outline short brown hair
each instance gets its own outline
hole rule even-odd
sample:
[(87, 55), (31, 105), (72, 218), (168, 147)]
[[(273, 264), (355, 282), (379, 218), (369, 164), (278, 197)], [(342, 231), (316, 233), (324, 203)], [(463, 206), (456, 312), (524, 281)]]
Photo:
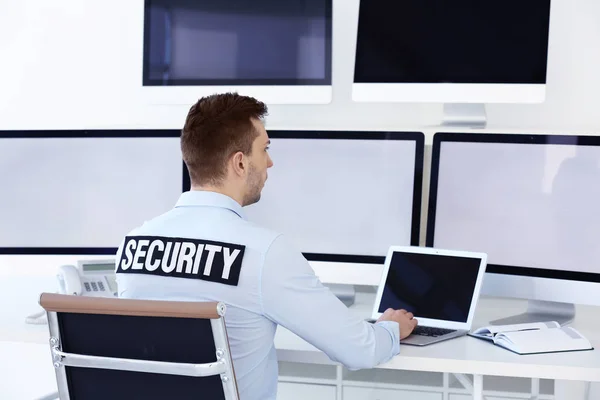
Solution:
[(181, 136), (181, 147), (183, 159), (189, 171), (191, 183), (200, 185), (211, 184), (218, 184), (225, 178), (227, 161), (232, 154), (239, 151), (250, 155), (252, 148), (252, 144), (258, 134), (252, 123), (252, 119), (262, 119), (267, 115), (268, 109), (266, 105), (252, 97), (242, 96), (236, 93), (223, 93), (200, 98), (190, 109)]

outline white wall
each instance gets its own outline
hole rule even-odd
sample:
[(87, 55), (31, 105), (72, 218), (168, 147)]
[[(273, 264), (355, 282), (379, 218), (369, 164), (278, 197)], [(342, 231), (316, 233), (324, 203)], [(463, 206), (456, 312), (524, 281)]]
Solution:
[[(123, 127), (180, 128), (189, 106), (146, 106), (136, 89), (141, 83), (142, 21), (143, 0), (113, 0), (95, 1), (69, 0), (0, 0), (0, 129), (110, 128)], [(547, 102), (540, 105), (488, 105), (489, 128), (495, 130), (521, 129), (562, 132), (593, 131), (600, 125), (597, 111), (600, 107), (600, 76), (597, 72), (600, 63), (600, 4), (597, 0), (553, 0), (549, 56)], [(333, 72), (334, 98), (332, 104), (320, 106), (270, 106), (269, 128), (418, 129), (433, 132), (441, 119), (441, 104), (354, 104), (350, 101), (356, 26), (359, 0), (334, 0), (334, 21)]]

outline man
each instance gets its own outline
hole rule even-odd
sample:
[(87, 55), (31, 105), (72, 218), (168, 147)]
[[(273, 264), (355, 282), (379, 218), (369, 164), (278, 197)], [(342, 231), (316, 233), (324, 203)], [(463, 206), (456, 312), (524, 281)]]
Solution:
[(417, 323), (412, 314), (402, 310), (387, 310), (376, 324), (371, 324), (355, 316), (321, 283), (304, 257), (282, 234), (261, 227), (245, 219), (243, 207), (259, 201), (267, 176), (267, 170), (274, 165), (268, 153), (270, 141), (262, 121), (267, 113), (267, 106), (253, 98), (227, 93), (203, 98), (191, 107), (181, 135), (181, 152), (189, 171), (192, 186), (189, 192), (183, 193), (173, 209), (147, 222), (127, 235), (117, 254), (117, 275), (120, 297), (189, 301), (223, 301), (228, 307), (225, 318), (241, 400), (276, 399), (278, 368), (273, 340), (278, 325), (284, 326), (327, 354), (332, 359), (352, 369), (370, 368), (387, 361), (399, 352), (399, 341), (410, 334)]

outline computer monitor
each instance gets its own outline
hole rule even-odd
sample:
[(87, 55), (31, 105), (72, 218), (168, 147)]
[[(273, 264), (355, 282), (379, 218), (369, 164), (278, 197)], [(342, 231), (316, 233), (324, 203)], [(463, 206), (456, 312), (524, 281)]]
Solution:
[(435, 102), (452, 103), (542, 103), (545, 98), (550, 20), (550, 0), (525, 1), (519, 0), (508, 0), (497, 2), (465, 0), (438, 1), (390, 0), (370, 1), (362, 0), (359, 9), (352, 97), (357, 102)]
[(248, 219), (286, 235), (310, 261), (383, 265), (388, 248), (392, 245), (418, 245), (421, 206), (424, 135), (420, 132), (297, 131), (269, 131), (270, 152), (274, 165), (268, 172), (268, 177), (259, 202), (245, 208)]
[(90, 130), (68, 131), (55, 130), (51, 131), (0, 131), (0, 186), (2, 190), (0, 197), (0, 254), (63, 255), (114, 255), (125, 234), (151, 217), (167, 211), (173, 207), (181, 194), (190, 187), (189, 177), (181, 156), (179, 130)]
[(145, 0), (143, 12), (143, 76), (141, 88), (144, 100), (154, 104), (192, 104), (200, 97), (214, 93), (235, 91), (241, 94), (255, 97), (268, 104), (330, 104), (332, 97), (332, 0), (160, 0)]
[(600, 247), (597, 243), (600, 224), (600, 136), (586, 136), (473, 133), (435, 133), (433, 144), (426, 246), (484, 252), (488, 254), (488, 266), (482, 294), (496, 296), (530, 299), (528, 312), (516, 318), (502, 320), (495, 323), (512, 323), (545, 320), (556, 320), (564, 325), (574, 317), (574, 304), (600, 305)]

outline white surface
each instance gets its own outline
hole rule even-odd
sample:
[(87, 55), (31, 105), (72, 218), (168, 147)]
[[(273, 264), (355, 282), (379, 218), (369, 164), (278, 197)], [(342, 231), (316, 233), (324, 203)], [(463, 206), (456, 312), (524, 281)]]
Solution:
[(400, 399), (419, 400), (442, 400), (442, 393), (425, 392), (421, 391), (398, 390), (374, 388), (352, 387), (343, 387), (343, 400), (396, 400)]
[[(494, 264), (570, 271), (600, 273), (600, 248), (596, 242), (600, 220), (597, 206), (600, 202), (600, 146), (584, 146), (490, 143), (442, 142), (441, 146), (433, 246), (438, 247), (487, 252), (489, 264)], [(486, 278), (484, 293), (536, 299), (600, 305), (600, 284), (595, 283), (514, 277), (498, 277), (494, 274)]]
[(3, 360), (0, 364), (0, 397), (4, 400), (14, 400), (21, 399), (25, 400), (40, 399), (56, 391), (56, 381), (49, 344), (38, 344), (19, 342), (10, 342), (0, 341), (0, 352)]
[(599, 290), (600, 284), (595, 282), (585, 282), (560, 280), (545, 278), (531, 278), (509, 275), (494, 274), (488, 273), (485, 278), (482, 293), (486, 295), (502, 297), (509, 297), (577, 304), (600, 305)]
[(0, 199), (0, 218), (3, 228), (0, 232), (1, 247), (117, 247), (126, 233), (151, 217), (167, 211), (173, 207), (182, 191), (183, 169), (179, 139), (175, 138), (18, 138), (0, 139), (0, 186), (3, 190)]
[[(419, 247), (391, 246), (388, 251), (375, 298), (371, 319), (378, 319), (383, 313), (379, 312), (381, 306), (381, 301), (386, 284), (390, 266), (394, 257), (394, 253), (407, 254), (413, 253), (417, 254), (430, 255), (430, 265), (435, 265), (435, 256), (459, 257), (465, 259), (478, 259), (479, 265), (476, 279), (468, 312), (467, 320), (464, 322), (425, 318), (417, 314), (413, 315), (424, 326), (436, 327), (446, 329), (467, 330), (471, 329), (482, 285), (486, 267), (487, 257), (486, 253), (467, 252), (435, 248)], [(397, 264), (409, 263), (408, 260), (400, 258)], [(396, 267), (396, 273), (400, 276), (402, 267)], [(444, 263), (440, 263), (436, 269), (444, 268)], [(406, 277), (408, 274), (404, 272), (405, 279), (408, 280)], [(422, 264), (429, 264), (425, 260)]]
[(268, 177), (259, 202), (244, 209), (249, 220), (285, 234), (302, 252), (385, 256), (390, 245), (409, 245), (411, 238), (416, 148), (416, 142), (411, 140), (290, 139), (272, 138), (269, 152), (275, 166), (268, 171)]
[[(449, 400), (473, 400), (473, 396), (469, 395), (454, 394), (450, 394), (449, 396)], [(487, 396), (486, 395), (485, 400), (515, 400), (515, 398), (513, 397), (505, 397), (491, 396)]]
[(352, 83), (352, 100), (358, 102), (431, 102), (454, 103), (541, 103), (545, 101), (546, 84), (448, 84), (442, 83), (438, 84), (426, 83)]
[(277, 398), (281, 400), (304, 400), (308, 399), (317, 400), (334, 400), (336, 397), (336, 387), (332, 385), (324, 385), (296, 383), (280, 382), (277, 389)]
[[(19, 128), (116, 127), (181, 128), (191, 103), (179, 106), (151, 106), (139, 89), (142, 81), (141, 74), (143, 1), (106, 0), (101, 2), (73, 0), (58, 0), (51, 2), (44, 0), (5, 0), (9, 6), (3, 8), (0, 18), (0, 47), (4, 58), (11, 61), (0, 66), (0, 97), (1, 129)], [(600, 36), (600, 3), (596, 0), (553, 0), (550, 38), (547, 95), (545, 103), (525, 106), (518, 104), (487, 104), (488, 126), (526, 130), (575, 130), (592, 132), (600, 126), (598, 117), (600, 81), (598, 72)], [(305, 129), (309, 128), (387, 130), (425, 127), (440, 122), (442, 105), (418, 103), (356, 103), (352, 101), (352, 85), (359, 0), (333, 0), (333, 101), (327, 105), (272, 105), (268, 122), (270, 129)], [(282, 88), (278, 102), (294, 97)], [(201, 92), (189, 93), (197, 99)], [(428, 138), (434, 129), (429, 127)]]
[(383, 268), (382, 264), (339, 263), (311, 261), (309, 262), (315, 273), (323, 283), (345, 284), (354, 285), (377, 286), (380, 281)]
[(286, 86), (280, 86), (162, 86), (142, 87), (136, 90), (145, 105), (175, 105), (184, 106), (188, 108), (193, 104), (201, 97), (210, 95), (215, 93), (232, 92), (236, 92), (240, 94), (254, 97), (268, 104), (327, 104), (331, 102), (332, 98), (332, 86), (328, 85)]

